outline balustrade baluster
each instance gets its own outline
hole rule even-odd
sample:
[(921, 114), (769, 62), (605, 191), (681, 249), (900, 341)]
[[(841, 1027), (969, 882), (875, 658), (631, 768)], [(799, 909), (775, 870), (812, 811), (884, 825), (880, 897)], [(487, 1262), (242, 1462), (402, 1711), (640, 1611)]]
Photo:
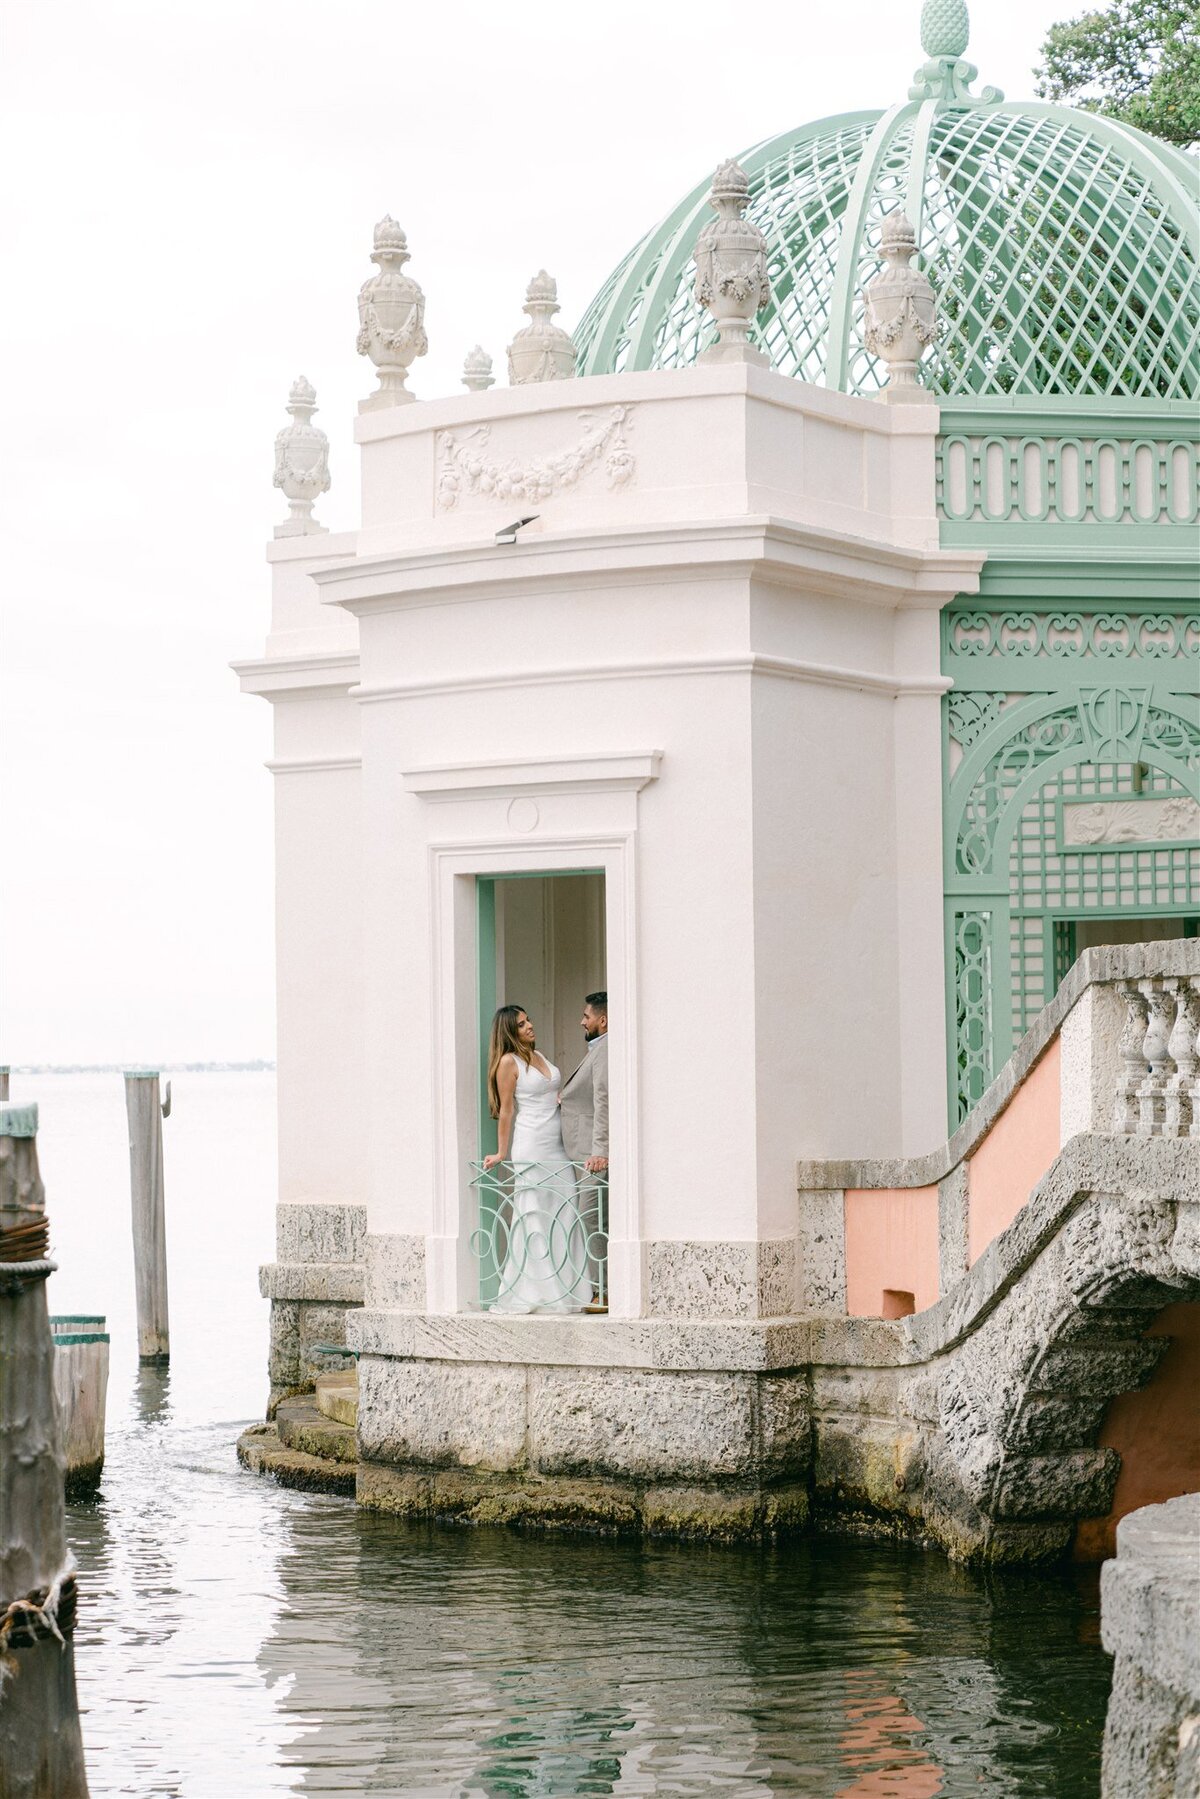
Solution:
[(1121, 1133), (1135, 1133), (1139, 1128), (1140, 1110), (1138, 1095), (1141, 1084), (1147, 1073), (1147, 1063), (1143, 1054), (1143, 1044), (1146, 1036), (1149, 1010), (1148, 1002), (1135, 981), (1121, 981), (1117, 988), (1125, 1002), (1127, 1010), (1118, 1048), (1121, 1065), (1114, 1115), (1114, 1130)]
[(1175, 1068), (1167, 1048), (1175, 1018), (1177, 981), (1172, 979), (1152, 979), (1138, 983), (1148, 1002), (1149, 1020), (1143, 1047), (1143, 1059), (1149, 1066), (1149, 1072), (1138, 1087), (1139, 1115), (1137, 1129), (1139, 1134), (1150, 1136), (1163, 1133), (1166, 1087)]
[(1164, 1102), (1163, 1135), (1187, 1137), (1194, 1126), (1196, 1117), (1195, 1092), (1200, 1063), (1197, 1040), (1200, 1029), (1200, 990), (1193, 979), (1185, 977), (1177, 981), (1176, 1013), (1167, 1048), (1176, 1070), (1168, 1080)]

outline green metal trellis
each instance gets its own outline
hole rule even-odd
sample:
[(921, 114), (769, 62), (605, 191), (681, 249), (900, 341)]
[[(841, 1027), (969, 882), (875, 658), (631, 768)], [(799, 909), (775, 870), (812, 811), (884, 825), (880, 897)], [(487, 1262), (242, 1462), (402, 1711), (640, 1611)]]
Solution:
[(956, 683), (944, 701), (944, 832), (950, 1108), (952, 1129), (979, 1098), (1073, 960), (1078, 923), (1152, 917), (1177, 919), (1182, 934), (1200, 913), (1200, 611), (1194, 603), (1109, 605), (962, 602), (942, 615), (943, 669)]
[[(766, 234), (774, 298), (756, 322), (756, 338), (779, 372), (859, 393), (877, 392), (883, 378), (863, 339), (863, 289), (879, 268), (881, 221), (899, 205), (913, 218), (924, 264), (938, 291), (944, 331), (926, 359), (922, 379), (946, 397), (1012, 394), (1184, 399), (1200, 394), (1200, 232), (1194, 159), (1137, 131), (1073, 109), (1038, 103), (1008, 104), (988, 90), (976, 99), (963, 88), (956, 64), (946, 61), (913, 90), (914, 98), (884, 113), (858, 112), (820, 121), (762, 143), (741, 158), (750, 180), (749, 215)], [(596, 296), (576, 331), (580, 373), (689, 366), (712, 339), (712, 325), (692, 295), (694, 242), (709, 215), (707, 178), (633, 249)]]

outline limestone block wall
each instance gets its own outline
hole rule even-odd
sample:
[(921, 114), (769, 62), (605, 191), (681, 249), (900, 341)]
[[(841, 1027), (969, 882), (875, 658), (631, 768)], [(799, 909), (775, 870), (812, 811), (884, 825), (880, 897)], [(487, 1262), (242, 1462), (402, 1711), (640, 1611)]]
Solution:
[(813, 1490), (816, 1513), (830, 1522), (923, 1537), (966, 1559), (1035, 1562), (1067, 1553), (1080, 1519), (1109, 1513), (1121, 1457), (1096, 1439), (1111, 1399), (1150, 1380), (1168, 1341), (1146, 1333), (1157, 1315), (1173, 1303), (1200, 1298), (1200, 1151), (1189, 1142), (1094, 1135), (1078, 1135), (1056, 1161), (1014, 1223), (996, 1239), (950, 1293), (925, 1312), (898, 1322), (831, 1318), (815, 1323), (811, 1350), (814, 1440)]
[[(1110, 1510), (1121, 1457), (1096, 1437), (1110, 1401), (1151, 1379), (1168, 1340), (1146, 1332), (1165, 1307), (1200, 1299), (1200, 1147), (1189, 1141), (1081, 1133), (1062, 1152), (1023, 1209), (946, 1296), (916, 1316), (893, 1320), (823, 1316), (685, 1316), (626, 1319), (452, 1317), (367, 1309), (349, 1319), (349, 1340), (360, 1351), (360, 1502), (411, 1514), (738, 1537), (795, 1528), (811, 1513), (821, 1528), (932, 1542), (962, 1561), (1044, 1563), (1068, 1554), (1079, 1521)], [(688, 1305), (730, 1306), (758, 1291), (756, 1276), (720, 1289), (703, 1262), (685, 1256), (668, 1271)]]
[(294, 1202), (277, 1207), (277, 1261), (260, 1268), (260, 1291), (271, 1303), (268, 1367), (269, 1389), (267, 1416), (272, 1418), (280, 1401), (311, 1389), (317, 1374), (344, 1365), (344, 1358), (321, 1353), (314, 1345), (347, 1343), (347, 1313), (362, 1306), (366, 1288), (366, 1211), (365, 1206)]
[(1102, 1574), (1102, 1636), (1105, 1648), (1114, 1656), (1113, 1686), (1106, 1723), (1102, 1770), (1102, 1799), (1189, 1799), (1200, 1790), (1200, 1492), (1130, 1513), (1118, 1529), (1116, 1558), (1107, 1563)]

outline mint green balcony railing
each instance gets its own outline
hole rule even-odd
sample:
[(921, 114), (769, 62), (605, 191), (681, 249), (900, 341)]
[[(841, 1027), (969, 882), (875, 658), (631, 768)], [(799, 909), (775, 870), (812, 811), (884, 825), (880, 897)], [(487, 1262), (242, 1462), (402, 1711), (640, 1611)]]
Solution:
[(471, 1187), (477, 1196), (478, 1222), (469, 1242), (478, 1267), (478, 1298), (482, 1308), (499, 1314), (570, 1313), (607, 1307), (608, 1190), (606, 1176), (589, 1172), (584, 1163), (538, 1163), (518, 1161), (501, 1162), (486, 1170), (481, 1162), (471, 1162)]

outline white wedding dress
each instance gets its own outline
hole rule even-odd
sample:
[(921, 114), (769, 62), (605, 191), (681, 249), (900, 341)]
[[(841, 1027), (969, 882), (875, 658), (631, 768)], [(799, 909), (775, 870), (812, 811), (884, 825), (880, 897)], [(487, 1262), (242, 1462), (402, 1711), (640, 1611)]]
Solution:
[(549, 1076), (519, 1060), (511, 1157), (513, 1187), (498, 1294), (488, 1310), (501, 1313), (575, 1312), (592, 1299), (592, 1285), (587, 1263), (586, 1234), (580, 1217), (574, 1172), (563, 1142), (558, 1102), (561, 1072), (548, 1062)]

